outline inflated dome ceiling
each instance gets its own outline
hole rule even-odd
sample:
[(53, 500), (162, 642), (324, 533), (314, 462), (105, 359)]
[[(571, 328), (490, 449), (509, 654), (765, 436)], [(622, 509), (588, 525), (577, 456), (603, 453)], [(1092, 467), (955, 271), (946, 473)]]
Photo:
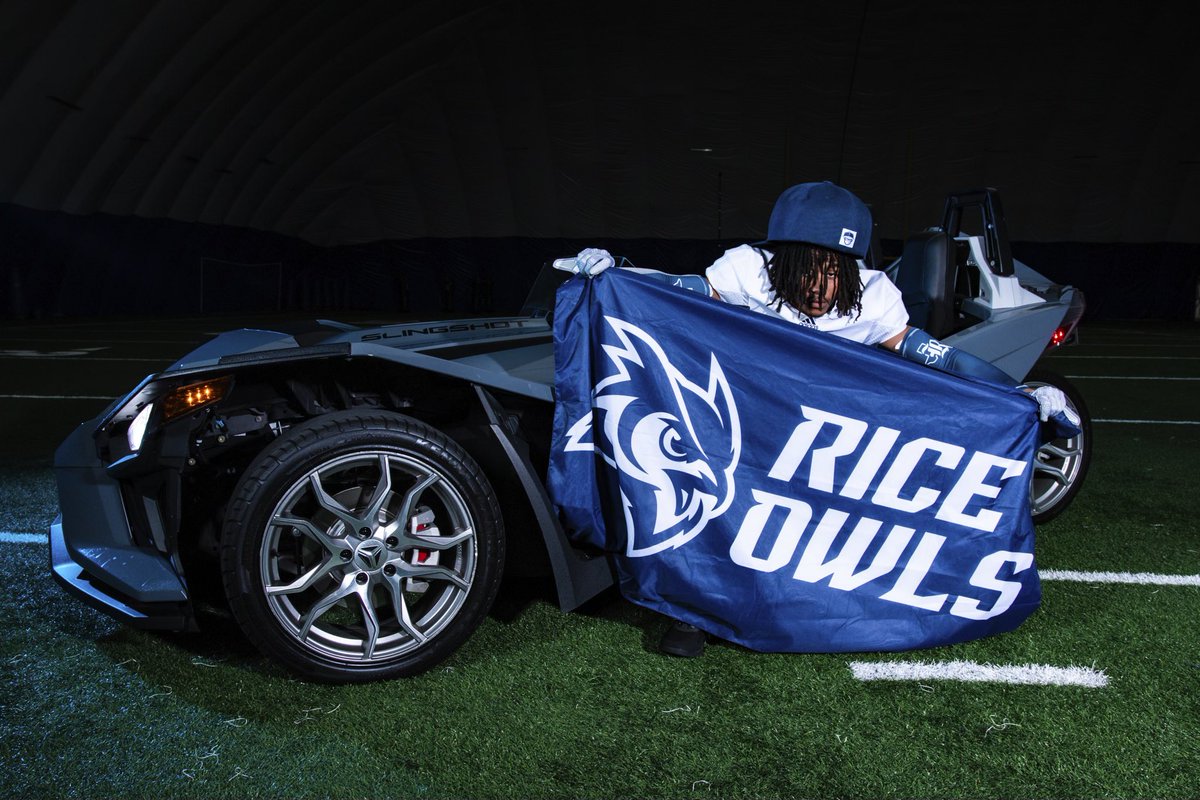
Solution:
[(417, 237), (588, 237), (727, 238), (761, 236), (775, 196), (791, 182), (825, 179), (841, 182), (873, 206), (881, 236), (895, 238), (938, 221), (946, 191), (990, 185), (1001, 189), (1014, 237), (1030, 241), (1197, 242), (1200, 204), (1197, 91), (1200, 61), (1173, 4), (857, 0), (853, 2), (550, 2), (546, 0), (371, 2), (29, 0), (4, 4), (0, 26), (0, 201), (38, 209), (162, 218), (262, 229), (329, 245)]

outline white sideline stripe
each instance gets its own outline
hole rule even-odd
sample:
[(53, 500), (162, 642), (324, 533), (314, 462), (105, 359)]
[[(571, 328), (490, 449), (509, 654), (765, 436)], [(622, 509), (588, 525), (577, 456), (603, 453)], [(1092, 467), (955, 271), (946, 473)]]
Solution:
[(849, 664), (855, 678), (861, 681), (884, 680), (902, 681), (925, 680), (944, 680), (1035, 685), (1080, 686), (1091, 688), (1102, 688), (1108, 685), (1108, 677), (1103, 671), (1084, 667), (1057, 667), (1045, 665), (1002, 665), (982, 664), (966, 661), (932, 662), (855, 662)]
[(1093, 379), (1116, 380), (1175, 381), (1200, 381), (1200, 377), (1176, 377), (1154, 376), (1122, 376), (1100, 375), (1066, 375), (1065, 377), (1072, 379)]
[(1133, 360), (1200, 360), (1200, 356), (1144, 356), (1122, 355), (1079, 355), (1064, 353), (1056, 353), (1052, 358), (1059, 359), (1103, 359), (1110, 360), (1114, 359)]
[(1168, 420), (1152, 420), (1130, 419), (1094, 419), (1090, 420), (1094, 423), (1129, 424), (1152, 424), (1175, 425), (1200, 425), (1200, 421)]
[(53, 400), (115, 400), (117, 396), (70, 395), (40, 395), (18, 394), (1, 394), (0, 399), (30, 399)]
[(1078, 342), (1073, 346), (1082, 347), (1119, 347), (1153, 349), (1170, 348), (1195, 348), (1200, 347), (1200, 344), (1184, 343), (1133, 343), (1117, 341), (1099, 341), (1089, 338), (1086, 342), (1082, 341)]
[(1200, 586), (1200, 575), (1176, 575), (1149, 573), (1055, 570), (1038, 570), (1042, 580), (1100, 583), (1189, 586)]
[(49, 540), (47, 535), (38, 533), (23, 533), (0, 531), (0, 543), (13, 543), (48, 544)]
[(111, 357), (77, 356), (52, 356), (42, 355), (33, 357), (0, 356), (0, 360), (18, 360), (23, 361), (46, 360), (62, 361), (115, 362), (149, 362), (166, 364), (175, 361), (174, 357), (155, 358), (133, 357)]
[[(165, 344), (197, 344), (197, 339), (187, 339), (181, 340), (154, 338), (149, 340), (149, 334), (156, 332), (148, 329), (147, 337), (131, 339), (100, 339), (88, 337), (87, 341), (90, 346), (97, 343), (114, 344), (136, 344), (143, 345), (150, 341)], [(65, 340), (61, 337), (51, 336), (32, 337), (28, 336), (10, 336), (5, 338), (8, 341), (48, 343), (70, 349), (79, 349), (78, 346), (60, 344)], [(210, 334), (198, 334), (202, 336)]]

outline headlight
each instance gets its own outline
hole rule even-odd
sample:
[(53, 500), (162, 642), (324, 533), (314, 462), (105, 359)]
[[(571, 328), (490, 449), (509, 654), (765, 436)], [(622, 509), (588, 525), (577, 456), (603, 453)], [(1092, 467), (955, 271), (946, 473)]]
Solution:
[(127, 439), (131, 452), (139, 452), (154, 406), (152, 403), (146, 405), (135, 417), (130, 424), (127, 430)]

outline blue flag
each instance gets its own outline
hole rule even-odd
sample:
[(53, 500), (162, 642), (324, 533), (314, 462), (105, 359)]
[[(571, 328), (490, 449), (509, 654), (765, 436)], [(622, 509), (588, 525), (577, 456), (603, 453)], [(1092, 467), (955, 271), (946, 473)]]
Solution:
[(1035, 564), (1029, 486), (1038, 437), (1037, 404), (1022, 391), (926, 369), (888, 353), (668, 286), (635, 273), (612, 268), (593, 279), (571, 278), (558, 289), (554, 318), (556, 408), (548, 481), (550, 493), (571, 538), (610, 553), (625, 598), (747, 647), (766, 652), (896, 651), (959, 642), (1014, 629), (1040, 605), (1040, 585)]

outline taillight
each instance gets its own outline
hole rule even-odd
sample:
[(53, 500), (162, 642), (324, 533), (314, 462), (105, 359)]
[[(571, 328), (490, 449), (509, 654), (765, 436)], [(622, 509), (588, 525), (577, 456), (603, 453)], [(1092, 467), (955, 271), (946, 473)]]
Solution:
[(1083, 316), (1086, 306), (1083, 294), (1078, 290), (1072, 290), (1070, 304), (1064, 317), (1060, 322), (1059, 326), (1055, 329), (1046, 346), (1047, 350), (1078, 341), (1078, 333), (1077, 328)]

